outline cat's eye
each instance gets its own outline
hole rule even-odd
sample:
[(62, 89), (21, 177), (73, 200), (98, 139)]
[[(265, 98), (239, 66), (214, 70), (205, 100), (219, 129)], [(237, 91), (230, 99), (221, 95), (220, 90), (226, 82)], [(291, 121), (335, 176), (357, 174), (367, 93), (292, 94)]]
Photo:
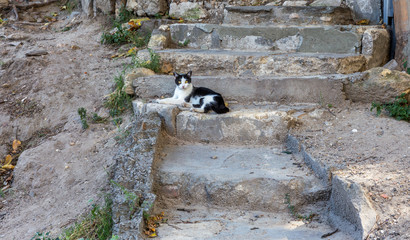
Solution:
[(188, 81), (185, 81), (185, 83), (188, 83)]
[(178, 81), (178, 84), (182, 83), (180, 82), (182, 81)]

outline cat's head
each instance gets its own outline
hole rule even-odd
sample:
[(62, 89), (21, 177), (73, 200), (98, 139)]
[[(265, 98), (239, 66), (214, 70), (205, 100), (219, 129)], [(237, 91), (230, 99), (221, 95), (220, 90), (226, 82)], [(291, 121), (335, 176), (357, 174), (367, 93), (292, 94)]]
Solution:
[(178, 87), (178, 88), (183, 89), (187, 89), (191, 84), (191, 79), (192, 71), (190, 71), (186, 74), (179, 74), (175, 72), (173, 73), (175, 77), (175, 82)]

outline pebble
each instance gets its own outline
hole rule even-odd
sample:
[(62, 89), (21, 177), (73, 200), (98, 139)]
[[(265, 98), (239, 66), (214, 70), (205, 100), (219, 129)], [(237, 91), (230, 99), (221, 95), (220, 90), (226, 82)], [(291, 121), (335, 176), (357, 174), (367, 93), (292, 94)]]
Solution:
[(356, 129), (352, 129), (352, 130), (353, 133), (357, 133), (359, 131)]
[(35, 50), (28, 52), (24, 55), (29, 56), (37, 56), (46, 55), (49, 53), (45, 50)]

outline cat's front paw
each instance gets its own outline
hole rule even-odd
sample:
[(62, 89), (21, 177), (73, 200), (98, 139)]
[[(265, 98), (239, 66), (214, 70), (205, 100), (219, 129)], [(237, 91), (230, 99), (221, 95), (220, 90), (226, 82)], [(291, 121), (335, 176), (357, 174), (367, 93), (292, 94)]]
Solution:
[(181, 107), (192, 108), (192, 105), (190, 103), (184, 102), (181, 104), (183, 106)]

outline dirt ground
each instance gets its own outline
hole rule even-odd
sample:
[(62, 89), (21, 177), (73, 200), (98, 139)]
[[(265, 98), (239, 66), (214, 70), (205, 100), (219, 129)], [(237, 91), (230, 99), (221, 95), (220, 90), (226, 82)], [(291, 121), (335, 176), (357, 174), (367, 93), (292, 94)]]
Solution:
[(366, 192), (378, 214), (378, 223), (374, 226), (373, 231), (369, 234), (368, 239), (410, 239), (410, 194), (410, 123), (403, 121), (398, 121), (385, 115), (377, 117), (374, 111), (370, 112), (370, 104), (348, 104), (343, 107), (330, 109), (331, 113), (325, 109), (319, 109), (309, 114), (302, 116), (300, 120), (304, 123), (298, 128), (293, 130), (293, 134), (303, 141), (307, 152), (327, 166), (333, 167), (333, 171), (360, 184)]
[[(37, 232), (50, 232), (55, 234), (76, 221), (80, 215), (87, 212), (93, 203), (101, 201), (108, 190), (107, 171), (112, 165), (116, 147), (115, 137), (121, 133), (112, 123), (100, 124), (91, 124), (88, 130), (82, 130), (77, 108), (84, 107), (89, 113), (95, 112), (104, 117), (109, 115), (103, 104), (103, 98), (113, 90), (113, 78), (130, 59), (110, 59), (116, 49), (99, 44), (105, 19), (87, 19), (63, 14), (58, 21), (44, 27), (45, 23), (31, 24), (11, 24), (0, 28), (1, 45), (0, 50), (1, 61), (0, 80), (0, 159), (4, 158), (12, 149), (11, 145), (14, 139), (20, 140), (24, 149), (13, 173), (14, 181), (12, 187), (5, 190), (13, 178), (1, 179), (5, 186), (0, 201), (0, 239), (29, 239)], [(294, 134), (303, 140), (312, 156), (341, 169), (342, 174), (347, 175), (364, 186), (380, 216), (379, 221), (369, 239), (409, 239), (410, 218), (409, 209), (410, 127), (409, 123), (392, 119), (385, 116), (377, 117), (369, 109), (370, 105), (349, 104), (342, 107), (331, 108), (332, 114), (326, 110), (302, 116), (304, 124), (294, 130)], [(37, 56), (26, 56), (26, 52), (45, 50), (48, 54)], [(124, 122), (120, 128), (124, 128), (131, 118), (131, 114), (123, 116)], [(67, 31), (60, 31), (68, 26), (72, 27)]]
[[(83, 214), (88, 212), (93, 203), (100, 203), (108, 191), (107, 172), (113, 163), (113, 156), (116, 152), (116, 142), (114, 138), (122, 133), (117, 129), (121, 129), (130, 121), (131, 115), (122, 116), (124, 123), (118, 128), (110, 122), (103, 124), (91, 124), (89, 129), (83, 131), (77, 109), (81, 107), (85, 108), (88, 114), (95, 112), (100, 116), (107, 117), (109, 112), (103, 106), (104, 97), (112, 91), (114, 86), (114, 77), (130, 59), (110, 59), (116, 49), (99, 44), (100, 39), (107, 17), (89, 20), (84, 18), (67, 15), (43, 29), (46, 23), (19, 24), (13, 23), (0, 27), (1, 44), (0, 49), (1, 60), (0, 83), (0, 160), (12, 151), (12, 143), (14, 139), (20, 140), (24, 150), (18, 158), (18, 163), (12, 175), (3, 174), (6, 178), (1, 179), (4, 184), (0, 201), (0, 239), (30, 239), (37, 232), (60, 233), (62, 229), (73, 223)], [(26, 56), (27, 52), (45, 50), (48, 54), (37, 56)], [(73, 27), (68, 31), (60, 31), (69, 24)], [(18, 154), (12, 154), (16, 159), (11, 164), (15, 164)], [(13, 179), (12, 188), (8, 188)], [(49, 12), (51, 8), (43, 10)]]

